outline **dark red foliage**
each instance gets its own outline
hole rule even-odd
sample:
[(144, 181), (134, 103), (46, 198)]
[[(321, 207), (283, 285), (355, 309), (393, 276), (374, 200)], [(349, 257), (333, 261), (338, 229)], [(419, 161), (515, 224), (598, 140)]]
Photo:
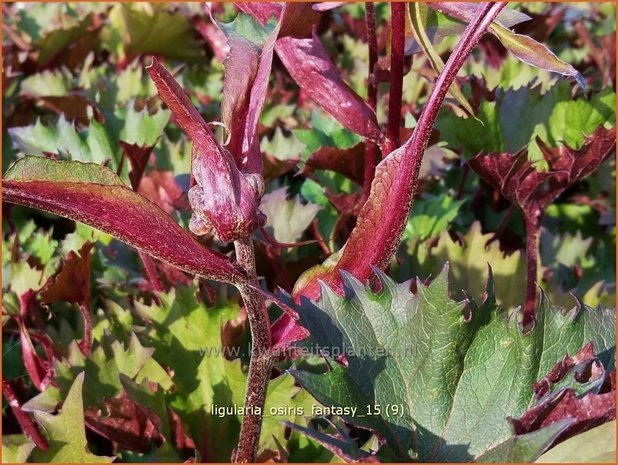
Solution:
[(102, 412), (97, 407), (91, 406), (84, 411), (85, 421), (87, 427), (104, 437), (117, 443), (119, 447), (127, 450), (144, 453), (149, 452), (154, 445), (159, 446), (165, 439), (161, 432), (161, 419), (151, 410), (141, 405), (129, 397), (124, 389), (117, 397), (103, 400), (107, 412)]
[(586, 137), (583, 146), (579, 149), (573, 149), (565, 145), (554, 148), (550, 148), (540, 140), (537, 141), (548, 166), (548, 170), (540, 171), (529, 161), (525, 149), (515, 154), (506, 153), (494, 154), (479, 154), (468, 162), (474, 171), (521, 210), (526, 225), (527, 239), (526, 249), (527, 275), (526, 295), (523, 319), (523, 327), (527, 331), (535, 325), (534, 315), (536, 311), (536, 284), (538, 260), (538, 241), (542, 218), (547, 207), (568, 188), (597, 169), (615, 150), (616, 138), (615, 128), (609, 129), (599, 126), (592, 136)]
[(122, 149), (123, 153), (130, 161), (131, 165), (131, 169), (129, 173), (132, 188), (137, 191), (149, 159), (153, 149), (153, 146), (140, 146), (136, 144), (129, 144), (121, 140), (119, 144)]
[(95, 244), (86, 241), (83, 245), (78, 253), (70, 251), (59, 272), (50, 278), (41, 291), (41, 298), (44, 303), (50, 303), (58, 301), (64, 301), (78, 303), (84, 322), (84, 338), (79, 344), (79, 348), (84, 354), (89, 355), (92, 343), (92, 324), (90, 310), (90, 290), (91, 264), (92, 258), (90, 253)]
[(124, 186), (69, 182), (35, 181), (27, 182), (11, 180), (3, 180), (3, 200), (42, 209), (74, 220), (83, 222), (110, 234), (151, 255), (188, 272), (211, 278), (217, 277), (230, 282), (244, 281), (244, 274), (233, 263), (230, 259), (214, 251), (204, 248), (184, 230), (168, 215), (155, 205)]
[(47, 441), (38, 428), (26, 412), (23, 411), (21, 403), (17, 396), (17, 394), (8, 380), (2, 379), (2, 390), (3, 394), (25, 435), (31, 439), (36, 445), (40, 449), (44, 451), (48, 449), (49, 446)]
[(342, 149), (334, 147), (322, 147), (312, 154), (306, 162), (302, 173), (307, 174), (315, 170), (329, 170), (341, 174), (350, 179), (360, 186), (363, 186), (364, 172), (365, 143), (361, 142), (348, 149)]
[(607, 129), (601, 126), (592, 135), (586, 138), (582, 147), (576, 150), (563, 145), (557, 148), (551, 148), (538, 141), (545, 159), (550, 167), (547, 171), (539, 171), (527, 158), (527, 151), (522, 151), (516, 154), (505, 153), (497, 154), (479, 154), (468, 162), (475, 172), (517, 206), (526, 217), (538, 216), (563, 192), (574, 183), (582, 179), (597, 169), (599, 165), (613, 153), (616, 141), (615, 128)]
[(95, 245), (86, 241), (78, 252), (70, 251), (67, 256), (58, 273), (51, 277), (44, 286), (41, 292), (42, 301), (46, 304), (59, 301), (66, 301), (81, 304), (87, 304), (90, 299), (90, 279), (92, 255), (90, 253)]
[(172, 172), (155, 170), (150, 172), (141, 179), (137, 192), (141, 195), (157, 205), (163, 210), (169, 213), (177, 209), (186, 210), (190, 208), (187, 197), (180, 186), (178, 185)]
[[(607, 374), (602, 364), (595, 357), (592, 345), (589, 343), (572, 357), (566, 356), (540, 381), (534, 384), (535, 396), (538, 402), (517, 419), (510, 418), (515, 434), (522, 435), (537, 430), (567, 418), (572, 418), (576, 420), (560, 435), (556, 442), (560, 442), (579, 433), (616, 418), (615, 371)], [(567, 383), (565, 387), (553, 388), (560, 382)], [(578, 394), (578, 389), (583, 391)]]
[[(294, 80), (307, 95), (348, 129), (371, 140), (381, 140), (383, 136), (376, 119), (375, 113), (343, 80), (337, 67), (330, 58), (319, 38), (311, 33), (311, 27), (320, 17), (308, 3), (296, 8), (303, 8), (295, 14), (303, 21), (294, 25), (295, 29), (291, 34), (287, 28), (282, 28), (282, 32), (275, 45), (275, 51)], [(251, 14), (264, 25), (271, 16), (279, 18), (282, 10), (280, 5), (263, 3), (236, 3), (241, 10)]]

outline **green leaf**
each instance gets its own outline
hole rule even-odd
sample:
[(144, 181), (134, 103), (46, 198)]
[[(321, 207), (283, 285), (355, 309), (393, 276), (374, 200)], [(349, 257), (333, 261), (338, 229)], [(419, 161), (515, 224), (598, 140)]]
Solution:
[[(222, 345), (222, 329), (228, 321), (237, 317), (239, 309), (235, 303), (221, 304), (213, 308), (207, 308), (195, 299), (196, 287), (178, 287), (167, 294), (160, 294), (161, 305), (136, 303), (138, 312), (148, 323), (147, 341), (155, 348), (153, 359), (171, 370), (174, 389), (166, 393), (168, 404), (181, 418), (189, 436), (193, 438), (203, 461), (230, 461), (232, 450), (236, 447), (240, 428), (241, 416), (231, 413), (218, 415), (213, 406), (227, 408), (243, 406), (247, 375), (239, 357), (241, 349)], [(264, 419), (258, 453), (267, 450), (277, 450), (276, 441), (285, 444), (285, 420), (307, 426), (311, 412), (311, 405), (315, 402), (307, 392), (298, 388), (290, 375), (284, 374), (270, 381), (264, 411)], [(282, 412), (276, 408), (288, 409)]]
[(56, 415), (40, 411), (34, 411), (35, 419), (40, 425), (49, 442), (49, 449), (45, 451), (37, 450), (33, 451), (32, 458), (34, 462), (53, 462), (76, 463), (90, 462), (95, 463), (110, 463), (114, 457), (96, 456), (89, 451), (84, 424), (84, 413), (82, 399), (82, 390), (84, 379), (84, 373), (77, 376), (64, 402), (61, 412)]
[(302, 204), (298, 195), (289, 200), (287, 194), (288, 188), (284, 187), (264, 195), (261, 201), (260, 209), (267, 217), (266, 226), (271, 227), (274, 232), (274, 237), (278, 242), (287, 243), (293, 243), (299, 239), (315, 217), (320, 208), (319, 206), (311, 203)]
[(597, 427), (575, 436), (559, 444), (541, 456), (536, 462), (541, 463), (578, 462), (583, 463), (590, 462), (597, 463), (601, 462), (608, 463), (616, 463), (616, 420)]
[(271, 17), (267, 23), (263, 26), (251, 15), (242, 13), (237, 15), (233, 21), (229, 23), (218, 22), (219, 26), (226, 36), (237, 35), (252, 43), (258, 47), (263, 47), (267, 40), (269, 35), (273, 32), (276, 26), (276, 19)]
[(403, 235), (404, 240), (408, 240), (414, 238), (420, 241), (424, 241), (446, 230), (448, 226), (456, 217), (459, 209), (466, 200), (455, 200), (450, 196), (446, 194), (435, 196), (428, 195), (424, 198), (415, 201), (411, 215)]
[[(22, 127), (9, 128), (9, 134), (13, 142), (13, 147), (18, 150), (26, 154), (42, 156), (46, 153), (65, 154), (75, 160), (86, 161), (95, 161), (100, 163), (105, 159), (105, 155), (111, 158), (111, 154), (97, 154), (97, 159), (95, 160), (85, 141), (76, 130), (73, 124), (69, 122), (61, 115), (56, 125), (44, 126), (38, 118), (34, 125)], [(99, 160), (98, 156), (102, 156)]]
[(66, 163), (54, 162), (44, 158), (31, 156), (22, 158), (9, 169), (5, 174), (4, 178), (8, 180), (18, 180), (24, 182), (32, 182), (44, 179), (51, 182), (80, 183), (91, 183), (112, 186), (123, 186), (124, 184), (112, 170), (97, 167), (91, 164), (81, 163)]
[[(613, 310), (582, 308), (563, 315), (544, 298), (538, 313), (538, 323), (533, 333), (523, 336), (515, 315), (509, 315), (495, 304), (491, 276), (488, 282), (485, 302), (479, 307), (470, 299), (470, 307), (450, 300), (446, 269), (427, 287), (417, 281), (417, 295), (410, 294), (408, 282), (398, 285), (379, 272), (383, 291), (374, 293), (348, 274), (344, 274), (345, 297), (340, 297), (324, 285), (319, 305), (305, 299), (298, 309), (301, 324), (311, 332), (310, 345), (333, 355), (335, 350), (347, 356), (347, 367), (334, 362), (331, 371), (324, 375), (295, 370), (291, 371), (299, 383), (324, 405), (349, 408), (341, 416), (352, 424), (378, 432), (387, 441), (379, 453), (388, 459), (431, 461), (468, 461), (479, 457), (513, 435), (506, 417), (521, 414), (533, 400), (532, 384), (544, 376), (565, 353), (575, 353), (586, 341), (592, 341), (605, 365), (611, 370), (615, 345), (615, 314)], [(375, 414), (376, 406), (380, 406), (382, 414)]]
[(190, 62), (200, 61), (204, 56), (195, 38), (195, 31), (188, 18), (180, 11), (168, 11), (167, 5), (145, 4), (123, 4), (114, 6), (109, 14), (109, 45), (117, 52), (120, 57), (126, 57), (129, 61), (139, 55), (147, 54), (162, 55), (173, 59)]
[(475, 118), (459, 118), (450, 112), (443, 111), (438, 119), (437, 126), (441, 134), (441, 139), (447, 141), (449, 146), (460, 151), (466, 159), (479, 153), (516, 153), (527, 146), (530, 160), (543, 160), (542, 154), (535, 139), (538, 137), (550, 147), (557, 147), (564, 143), (575, 150), (581, 148), (586, 136), (591, 136), (600, 125), (615, 126), (615, 94), (610, 88), (594, 94), (590, 99), (583, 96), (574, 99), (566, 83), (559, 83), (546, 92), (542, 93), (539, 86), (529, 89), (524, 87), (517, 90), (507, 90), (495, 89), (495, 101), (482, 101)]
[(546, 46), (527, 36), (511, 32), (510, 30), (494, 22), (490, 27), (491, 32), (497, 37), (504, 46), (520, 60), (535, 67), (575, 78), (581, 87), (585, 87), (585, 82), (583, 76), (571, 65), (557, 58)]
[(442, 264), (448, 261), (450, 265), (450, 272), (452, 296), (456, 298), (464, 298), (463, 290), (475, 297), (481, 296), (484, 290), (484, 285), (488, 277), (488, 265), (491, 266), (492, 275), (494, 280), (496, 301), (506, 309), (511, 310), (522, 304), (523, 298), (521, 290), (525, 284), (525, 262), (522, 254), (518, 251), (506, 256), (502, 251), (498, 241), (490, 242), (493, 237), (492, 233), (482, 234), (480, 222), (475, 222), (470, 227), (467, 233), (460, 237), (461, 242), (452, 238), (448, 232), (444, 232), (439, 236), (437, 244), (419, 244), (414, 241), (407, 242), (407, 255), (413, 257), (413, 261), (418, 261), (417, 269), (413, 264), (411, 269), (421, 276), (437, 276)]
[(120, 341), (105, 340), (93, 350), (88, 358), (84, 357), (74, 342), (68, 348), (68, 357), (61, 361), (57, 361), (54, 368), (56, 373), (54, 380), (58, 387), (51, 386), (47, 390), (30, 400), (25, 406), (28, 410), (34, 410), (53, 411), (53, 403), (49, 400), (62, 398), (74, 383), (77, 377), (81, 372), (85, 378), (85, 385), (83, 391), (83, 403), (85, 407), (93, 406), (104, 407), (103, 401), (117, 396), (122, 389), (121, 376), (131, 379), (138, 377), (142, 369), (150, 359), (154, 349), (143, 346), (132, 332), (127, 347)]
[(35, 446), (35, 445), (26, 435), (20, 434), (15, 434), (11, 435), (3, 435), (2, 440), (2, 463), (22, 463), (26, 462), (28, 458)]
[(361, 141), (361, 138), (343, 126), (337, 121), (328, 115), (318, 110), (313, 110), (311, 117), (311, 129), (294, 129), (292, 132), (301, 143), (305, 145), (305, 149), (301, 155), (303, 160), (307, 158), (321, 147), (326, 147), (349, 148)]
[(478, 462), (492, 463), (497, 462), (524, 463), (534, 461), (545, 450), (550, 447), (553, 442), (574, 420), (566, 419), (552, 424), (539, 430), (523, 435), (513, 437), (500, 444), (477, 459)]
[[(410, 15), (412, 26), (415, 32), (416, 37), (423, 50), (427, 56), (434, 70), (439, 74), (443, 70), (445, 65), (436, 49), (434, 47), (427, 33), (429, 8), (425, 5), (415, 2), (409, 4), (408, 14)], [(449, 89), (449, 93), (454, 97), (458, 104), (466, 110), (468, 114), (473, 115), (474, 111), (463, 94), (458, 84), (455, 80)]]
[(34, 74), (29, 76), (20, 83), (20, 94), (35, 97), (63, 96), (67, 96), (72, 86), (72, 79), (70, 73), (65, 69), (60, 70), (44, 70), (43, 72)]
[(563, 142), (573, 148), (578, 149), (583, 145), (585, 136), (593, 133), (598, 126), (607, 124), (614, 126), (615, 120), (616, 95), (610, 88), (606, 88), (600, 92), (595, 93), (589, 101), (581, 98), (560, 101), (555, 105), (549, 120), (549, 133), (552, 141)]
[(140, 146), (151, 146), (155, 145), (169, 121), (171, 114), (170, 110), (161, 109), (151, 114), (145, 106), (140, 111), (136, 111), (134, 101), (130, 101), (125, 108), (117, 111), (116, 115), (125, 123), (119, 135), (121, 140), (129, 144), (136, 144)]
[(280, 127), (276, 127), (275, 131), (270, 140), (265, 135), (260, 142), (260, 149), (262, 152), (273, 156), (279, 160), (297, 160), (300, 158), (300, 154), (304, 151), (305, 146), (293, 133), (288, 136), (284, 135)]

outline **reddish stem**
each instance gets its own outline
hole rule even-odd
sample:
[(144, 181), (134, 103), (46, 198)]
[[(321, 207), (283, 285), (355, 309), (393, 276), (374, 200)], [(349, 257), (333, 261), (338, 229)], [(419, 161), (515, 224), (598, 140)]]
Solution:
[[(506, 6), (506, 2), (486, 3), (477, 16), (467, 27), (440, 74), (423, 110), (413, 133), (401, 149), (401, 161), (392, 181), (392, 186), (388, 193), (388, 210), (376, 208), (370, 197), (364, 205), (358, 217), (357, 223), (346, 244), (338, 263), (330, 276), (322, 276), (323, 281), (335, 286), (339, 284), (339, 270), (347, 270), (359, 279), (366, 279), (373, 273), (372, 266), (383, 268), (391, 258), (399, 245), (417, 189), (418, 177), (423, 156), (442, 103), (457, 73), (473, 49), (497, 15)], [(309, 298), (320, 292), (317, 283), (301, 292)], [(382, 183), (374, 182), (372, 186), (372, 193), (383, 188)], [(373, 235), (368, 237), (366, 231), (371, 222)]]
[(318, 227), (318, 222), (314, 219), (311, 224), (311, 231), (316, 239), (318, 244), (322, 250), (327, 256), (331, 256), (332, 252), (324, 238), (321, 234)]
[(386, 133), (386, 155), (400, 146), (400, 133), (403, 81), (404, 59), (405, 33), (405, 17), (406, 3), (391, 3), (392, 18), (391, 21), (391, 55), (390, 78), (389, 104), (387, 128)]
[[(370, 2), (365, 4), (366, 12), (366, 28), (369, 58), (368, 79), (367, 102), (368, 105), (375, 113), (377, 101), (377, 84), (375, 76), (375, 68), (378, 57), (378, 48), (376, 30), (376, 21), (374, 4)], [(377, 143), (367, 140), (365, 144), (365, 164), (363, 186), (364, 191), (363, 202), (368, 197), (373, 179), (375, 174), (375, 169), (379, 156)]]
[(139, 255), (142, 261), (146, 275), (154, 290), (159, 292), (164, 291), (164, 287), (158, 277), (155, 262), (153, 258), (141, 251), (139, 251)]
[(262, 416), (259, 412), (263, 410), (273, 362), (273, 357), (271, 353), (271, 335), (269, 318), (263, 295), (258, 292), (259, 287), (257, 281), (253, 243), (251, 237), (246, 237), (235, 241), (236, 261), (245, 271), (249, 277), (250, 283), (238, 286), (249, 320), (252, 339), (252, 347), (244, 406), (247, 413), (243, 417), (238, 445), (232, 460), (241, 463), (249, 463), (254, 462), (260, 435), (262, 423)]
[(39, 449), (46, 451), (49, 446), (47, 441), (27, 413), (22, 410), (22, 407), (15, 391), (9, 382), (2, 377), (2, 390), (3, 394), (10, 406), (13, 413), (24, 433), (26, 435), (32, 440)]
[(17, 317), (17, 321), (20, 331), (21, 349), (24, 366), (34, 385), (40, 391), (45, 390), (45, 381), (47, 369), (43, 361), (36, 352), (26, 324), (29, 308), (36, 296), (36, 292), (30, 289), (20, 297), (20, 313)]
[(527, 237), (526, 248), (526, 264), (527, 274), (525, 303), (523, 316), (522, 327), (524, 334), (532, 330), (535, 324), (538, 261), (539, 247), (538, 243), (542, 218), (542, 215), (525, 215), (524, 219), (525, 221)]
[(81, 352), (87, 357), (90, 355), (92, 344), (92, 320), (90, 312), (90, 306), (86, 303), (80, 303), (79, 308), (83, 318), (84, 322), (84, 336), (82, 341), (78, 345)]

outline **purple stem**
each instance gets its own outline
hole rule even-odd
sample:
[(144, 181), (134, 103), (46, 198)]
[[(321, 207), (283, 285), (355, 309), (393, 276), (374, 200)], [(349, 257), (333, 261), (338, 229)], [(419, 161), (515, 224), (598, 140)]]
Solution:
[[(506, 2), (490, 2), (485, 4), (477, 17), (466, 29), (458, 44), (456, 49), (450, 56), (443, 70), (439, 75), (433, 90), (420, 117), (413, 135), (406, 144), (414, 148), (416, 153), (422, 154), (427, 145), (432, 129), (443, 101), (458, 72), (473, 49), (502, 9), (506, 6)], [(420, 169), (420, 159), (417, 165)]]
[(526, 249), (526, 266), (527, 274), (525, 302), (522, 325), (522, 330), (525, 335), (534, 328), (535, 324), (537, 281), (539, 247), (538, 240), (539, 242), (540, 228), (542, 219), (542, 215), (524, 215), (527, 236)]
[(35, 444), (41, 450), (46, 451), (49, 446), (47, 441), (27, 413), (22, 410), (21, 404), (14, 389), (8, 381), (3, 378), (2, 379), (2, 390), (3, 394), (10, 406), (22, 430)]
[[(371, 196), (367, 201), (358, 216), (357, 224), (350, 236), (328, 283), (337, 287), (339, 282), (338, 272), (342, 269), (349, 271), (359, 279), (366, 279), (373, 274), (372, 266), (383, 268), (389, 262), (399, 245), (417, 189), (418, 177), (423, 156), (441, 105), (457, 73), (475, 46), (507, 2), (485, 3), (478, 15), (468, 26), (439, 76), (420, 117), (414, 132), (401, 149), (403, 153), (389, 196), (388, 214), (379, 215), (379, 221), (374, 223), (373, 234), (368, 237), (365, 229), (368, 222), (376, 222)], [(303, 290), (303, 294), (309, 297), (319, 296), (319, 286), (315, 285), (310, 289)], [(373, 182), (372, 193), (382, 188), (381, 183)]]
[(392, 18), (391, 21), (391, 54), (390, 77), (389, 106), (385, 147), (386, 145), (386, 155), (399, 147), (400, 142), (401, 111), (403, 83), (404, 56), (405, 36), (405, 19), (406, 3), (391, 3)]
[[(378, 57), (378, 48), (376, 30), (376, 21), (374, 4), (370, 2), (365, 3), (366, 15), (366, 28), (369, 58), (367, 104), (375, 113), (377, 102), (377, 84), (375, 76), (375, 68)], [(371, 141), (366, 140), (365, 145), (365, 166), (363, 182), (364, 193), (363, 200), (367, 199), (375, 173), (375, 169), (378, 159), (378, 145)]]
[(252, 339), (252, 347), (244, 406), (247, 412), (244, 416), (242, 421), (238, 445), (232, 460), (238, 463), (254, 463), (262, 424), (262, 415), (255, 413), (263, 410), (272, 367), (274, 361), (271, 352), (271, 338), (269, 318), (264, 298), (257, 290), (259, 287), (256, 273), (254, 251), (252, 240), (250, 236), (235, 241), (236, 260), (249, 276), (250, 284), (238, 286), (249, 320)]
[(46, 370), (41, 359), (36, 352), (31, 338), (26, 325), (26, 321), (31, 303), (36, 295), (36, 292), (31, 289), (20, 296), (20, 314), (16, 317), (20, 332), (22, 357), (24, 364), (26, 370), (36, 388), (42, 392), (45, 388), (44, 382), (46, 375)]

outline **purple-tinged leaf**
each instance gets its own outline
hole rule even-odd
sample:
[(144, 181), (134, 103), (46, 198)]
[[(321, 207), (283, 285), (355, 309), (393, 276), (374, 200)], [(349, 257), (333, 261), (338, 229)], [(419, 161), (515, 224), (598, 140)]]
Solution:
[(173, 113), (178, 123), (192, 140), (192, 173), (196, 182), (189, 192), (189, 198), (193, 211), (190, 224), (191, 231), (198, 235), (215, 234), (222, 242), (229, 242), (250, 235), (255, 229), (263, 224), (264, 220), (258, 209), (259, 199), (263, 191), (263, 181), (259, 174), (240, 172), (229, 152), (218, 144), (212, 132), (190, 101), (181, 87), (172, 76), (158, 61), (153, 59), (148, 71), (158, 90), (160, 96)]
[(252, 15), (263, 25), (271, 18), (279, 19), (283, 6), (282, 4), (273, 2), (234, 2), (235, 6), (244, 12)]
[[(245, 33), (252, 27), (237, 27), (237, 23), (242, 25), (248, 21), (254, 22), (253, 16), (239, 14), (233, 23), (227, 24), (217, 24), (228, 38), (230, 53), (225, 62), (225, 76), (222, 106), (222, 122), (229, 129), (231, 137), (229, 148), (239, 168), (244, 169), (252, 173), (262, 173), (262, 162), (257, 131), (259, 118), (262, 112), (271, 70), (275, 43), (279, 37), (303, 37), (310, 35), (312, 25), (319, 17), (307, 3), (286, 3), (277, 15), (279, 21), (266, 37), (262, 37), (258, 34)], [(254, 11), (260, 10), (252, 7)]]
[(132, 191), (110, 170), (95, 164), (76, 162), (61, 162), (40, 157), (27, 156), (15, 162), (5, 175), (2, 184), (3, 200), (43, 210), (78, 221), (105, 232), (150, 255), (190, 273), (229, 283), (240, 283), (246, 280), (244, 274), (227, 257), (203, 247), (184, 230), (174, 222), (170, 216), (154, 204)]
[(585, 81), (582, 75), (571, 65), (559, 59), (543, 44), (525, 35), (517, 34), (498, 24), (494, 24), (490, 27), (492, 32), (504, 46), (516, 57), (521, 61), (532, 66), (552, 72), (575, 78), (580, 87), (585, 88)]
[(182, 87), (176, 81), (170, 73), (161, 65), (159, 61), (153, 58), (151, 64), (147, 66), (147, 70), (156, 87), (161, 98), (172, 112), (181, 128), (193, 141), (203, 153), (193, 153), (194, 159), (196, 155), (203, 156), (207, 154), (220, 152), (221, 150), (211, 130), (192, 103)]
[(225, 61), (225, 76), (222, 106), (222, 122), (228, 127), (231, 136), (229, 149), (234, 157), (237, 166), (253, 173), (262, 173), (262, 163), (257, 130), (259, 118), (262, 112), (271, 70), (275, 42), (280, 30), (281, 22), (275, 29), (270, 33), (261, 47), (250, 40), (224, 26), (223, 31), (227, 31), (230, 48), (230, 54)]
[(305, 93), (321, 107), (347, 128), (353, 132), (373, 141), (380, 141), (383, 137), (374, 112), (342, 79), (337, 68), (330, 58), (318, 37), (314, 35), (312, 38), (300, 39), (289, 37), (280, 39), (276, 44), (275, 49), (279, 57), (291, 76)]
[(586, 138), (582, 147), (578, 151), (562, 144), (559, 148), (549, 148), (537, 138), (537, 142), (549, 167), (548, 171), (538, 171), (528, 159), (525, 149), (516, 154), (504, 153), (480, 154), (470, 160), (469, 164), (476, 173), (520, 209), (524, 218), (527, 236), (526, 249), (527, 277), (525, 305), (523, 320), (524, 327), (528, 329), (533, 325), (536, 306), (538, 255), (538, 241), (542, 218), (547, 207), (563, 192), (574, 183), (596, 170), (603, 161), (613, 153), (616, 142), (615, 128), (609, 130), (600, 125), (592, 135)]
[(216, 25), (202, 17), (195, 17), (194, 24), (196, 29), (208, 44), (218, 60), (222, 61), (229, 55), (229, 47), (227, 43), (225, 35), (221, 31)]
[(477, 155), (468, 162), (474, 171), (518, 207), (525, 216), (537, 215), (543, 211), (567, 188), (596, 170), (602, 162), (612, 154), (616, 141), (615, 129), (607, 129), (601, 126), (590, 136), (585, 138), (585, 142), (579, 150), (575, 150), (565, 145), (555, 148), (551, 148), (538, 141), (543, 155), (549, 166), (548, 171), (538, 171), (528, 159), (525, 150), (515, 154), (506, 153)]
[(225, 74), (221, 107), (221, 114), (222, 122), (229, 132), (230, 140), (228, 147), (235, 159), (238, 166), (242, 166), (244, 160), (243, 153), (243, 143), (246, 138), (246, 131), (247, 115), (250, 102), (250, 90), (256, 76), (260, 61), (260, 50), (257, 46), (238, 34), (229, 33), (227, 41), (230, 49), (230, 53), (224, 62)]
[(340, 149), (336, 147), (322, 147), (312, 154), (307, 160), (303, 169), (302, 174), (307, 174), (314, 170), (329, 170), (341, 174), (361, 186), (363, 185), (364, 171), (365, 143), (361, 142), (347, 149)]
[[(416, 189), (422, 158), (441, 104), (460, 67), (500, 10), (506, 5), (502, 3), (483, 6), (483, 13), (470, 23), (439, 77), (412, 135), (405, 144), (388, 155), (377, 167), (369, 196), (358, 216), (356, 225), (344, 247), (336, 264), (331, 271), (320, 273), (319, 278), (338, 292), (342, 290), (341, 285), (340, 269), (347, 271), (363, 282), (373, 274), (373, 267), (382, 268), (388, 263), (399, 244), (404, 229), (408, 219)], [(320, 293), (316, 275), (310, 279), (299, 280), (294, 290), (294, 296), (302, 295), (316, 300)]]
[[(311, 26), (320, 18), (307, 2), (304, 10), (296, 9), (290, 13), (303, 19), (299, 26), (295, 21), (288, 21), (295, 26), (291, 31), (287, 25), (283, 26), (275, 47), (275, 51), (294, 80), (307, 95), (348, 129), (371, 140), (380, 141), (383, 137), (374, 112), (342, 79), (336, 66), (331, 59), (318, 37), (310, 33)], [(272, 16), (278, 18), (282, 13), (281, 5), (269, 3), (236, 3), (239, 9), (251, 14), (264, 25)]]
[(157, 205), (169, 214), (175, 209), (184, 210), (189, 210), (189, 206), (188, 199), (181, 187), (178, 185), (172, 172), (156, 170), (152, 171), (142, 178), (137, 192), (144, 197)]
[[(448, 15), (461, 21), (468, 22), (480, 12), (482, 5), (478, 3), (428, 2), (428, 6), (433, 9)], [(512, 27), (523, 22), (531, 20), (531, 17), (523, 13), (513, 9), (505, 8), (497, 17), (495, 21), (506, 27)]]
[(44, 391), (51, 381), (51, 369), (53, 353), (47, 346), (47, 341), (44, 336), (40, 340), (46, 350), (48, 360), (43, 359), (37, 352), (34, 346), (33, 339), (36, 339), (30, 333), (26, 325), (26, 319), (38, 292), (31, 289), (19, 296), (20, 309), (20, 313), (16, 320), (19, 328), (21, 351), (25, 369), (36, 389), (40, 391)]
[(60, 301), (72, 302), (78, 304), (84, 321), (84, 338), (79, 344), (80, 349), (87, 357), (90, 353), (92, 342), (92, 320), (90, 310), (90, 285), (92, 257), (90, 253), (95, 244), (86, 241), (79, 250), (79, 254), (74, 251), (70, 251), (60, 270), (48, 280), (41, 291), (41, 299), (45, 304)]
[(129, 173), (129, 177), (133, 190), (137, 190), (144, 173), (147, 164), (153, 149), (153, 146), (140, 146), (136, 144), (129, 144), (121, 140), (119, 144), (124, 154), (130, 161), (131, 165), (131, 169)]
[(107, 412), (103, 413), (97, 406), (90, 406), (84, 410), (85, 423), (89, 428), (104, 437), (118, 444), (119, 448), (137, 452), (146, 453), (156, 444), (157, 446), (164, 442), (165, 438), (161, 431), (162, 421), (156, 413), (150, 409), (143, 406), (130, 397), (124, 388), (117, 397), (102, 400)]
[(615, 372), (607, 373), (595, 357), (592, 344), (588, 343), (578, 353), (571, 357), (567, 355), (540, 381), (534, 385), (535, 393), (538, 402), (516, 419), (510, 419), (516, 434), (526, 434), (569, 418), (576, 420), (560, 434), (557, 443), (570, 437), (616, 418)]
[(15, 416), (24, 433), (34, 442), (39, 449), (46, 451), (49, 447), (48, 443), (28, 414), (24, 411), (15, 391), (9, 382), (2, 377), (2, 392)]
[[(575, 78), (581, 87), (585, 87), (585, 82), (579, 72), (571, 65), (557, 58), (546, 46), (527, 36), (514, 33), (507, 28), (530, 19), (527, 15), (510, 10), (505, 10), (490, 27), (490, 30), (506, 48), (520, 60), (530, 65), (552, 72)], [(471, 3), (429, 2), (428, 6), (464, 22), (470, 22), (477, 14), (482, 5)]]

